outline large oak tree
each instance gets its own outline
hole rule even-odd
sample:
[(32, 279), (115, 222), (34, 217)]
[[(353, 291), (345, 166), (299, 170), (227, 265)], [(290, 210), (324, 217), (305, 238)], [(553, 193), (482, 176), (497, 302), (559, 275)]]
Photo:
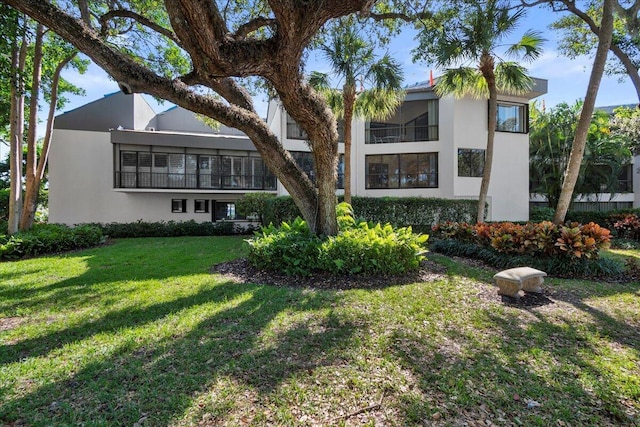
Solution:
[[(335, 213), (336, 198), (335, 193), (338, 136), (335, 118), (322, 98), (305, 81), (302, 68), (304, 50), (324, 24), (331, 19), (357, 12), (368, 13), (375, 0), (326, 0), (322, 1), (270, 0), (259, 2), (261, 7), (247, 8), (248, 1), (226, 2), (222, 5), (212, 0), (118, 1), (100, 1), (82, 0), (56, 3), (42, 0), (0, 0), (27, 14), (66, 39), (111, 75), (126, 93), (147, 93), (241, 130), (249, 136), (266, 163), (292, 196), (305, 218), (317, 233), (330, 235), (337, 232)], [(316, 185), (311, 182), (256, 111), (248, 91), (237, 80), (253, 76), (263, 78), (269, 83), (290, 115), (308, 134), (316, 168)], [(161, 45), (165, 47), (160, 51), (154, 49)]]

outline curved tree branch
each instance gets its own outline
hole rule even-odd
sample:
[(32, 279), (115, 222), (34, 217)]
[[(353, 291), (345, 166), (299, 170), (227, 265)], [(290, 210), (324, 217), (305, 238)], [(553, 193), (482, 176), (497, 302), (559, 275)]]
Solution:
[(161, 26), (147, 18), (139, 14), (132, 11), (121, 9), (116, 10), (112, 10), (100, 16), (99, 19), (101, 26), (101, 34), (106, 34), (108, 22), (115, 18), (129, 18), (166, 37), (181, 47), (181, 43), (174, 33), (168, 29)]
[(264, 27), (275, 27), (277, 24), (277, 20), (264, 17), (258, 17), (240, 26), (233, 35), (233, 38), (237, 40), (245, 37), (252, 32)]

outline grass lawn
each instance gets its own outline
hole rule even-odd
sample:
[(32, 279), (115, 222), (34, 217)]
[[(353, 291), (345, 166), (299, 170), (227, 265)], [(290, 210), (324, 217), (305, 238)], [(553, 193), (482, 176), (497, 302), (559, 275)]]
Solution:
[[(491, 278), (495, 271), (468, 266), (434, 253), (428, 258), (448, 267), (448, 273), (435, 281), (374, 290), (320, 291), (234, 283), (209, 271), (213, 264), (245, 255), (242, 239), (235, 237), (124, 239), (104, 247), (63, 255), (0, 264), (0, 425), (112, 425), (116, 426), (267, 425), (450, 425), (597, 426), (640, 425), (640, 283), (615, 284), (548, 278), (544, 283), (550, 302), (536, 307), (509, 306), (497, 299)], [(639, 251), (627, 251), (612, 256), (639, 256)]]

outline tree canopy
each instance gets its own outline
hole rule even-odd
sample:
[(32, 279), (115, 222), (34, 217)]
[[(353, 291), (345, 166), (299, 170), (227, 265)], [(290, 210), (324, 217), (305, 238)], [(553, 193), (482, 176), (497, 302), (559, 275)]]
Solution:
[[(337, 157), (337, 135), (335, 118), (324, 101), (306, 82), (302, 68), (304, 50), (330, 19), (355, 13), (367, 15), (374, 4), (374, 0), (289, 1), (285, 0), (256, 1), (206, 2), (168, 0), (162, 3), (152, 0), (143, 0), (111, 2), (86, 0), (56, 3), (38, 0), (1, 0), (30, 16), (62, 36), (112, 76), (125, 93), (147, 93), (241, 130), (249, 136), (268, 166), (292, 196), (314, 231), (325, 234), (335, 234), (337, 227), (335, 215), (335, 192)], [(316, 181), (314, 185), (285, 149), (255, 110), (252, 99), (240, 79), (256, 76), (266, 80), (291, 116), (308, 134), (316, 168)]]

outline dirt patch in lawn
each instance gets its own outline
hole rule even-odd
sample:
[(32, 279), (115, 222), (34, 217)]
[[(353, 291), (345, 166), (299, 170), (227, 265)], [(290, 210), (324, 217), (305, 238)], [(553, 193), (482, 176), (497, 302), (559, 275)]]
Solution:
[(2, 317), (4, 318), (0, 318), (0, 331), (6, 331), (14, 329), (21, 325), (25, 320), (24, 318), (20, 317)]

